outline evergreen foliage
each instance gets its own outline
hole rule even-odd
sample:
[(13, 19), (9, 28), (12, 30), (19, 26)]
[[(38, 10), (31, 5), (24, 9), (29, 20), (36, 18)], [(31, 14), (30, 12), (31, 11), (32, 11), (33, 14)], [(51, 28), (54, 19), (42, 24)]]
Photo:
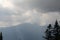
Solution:
[(60, 27), (57, 20), (56, 21), (54, 27), (50, 26), (52, 25), (50, 23), (45, 32), (45, 34), (44, 38), (47, 40), (60, 40)]
[(2, 32), (0, 32), (0, 40), (2, 40)]

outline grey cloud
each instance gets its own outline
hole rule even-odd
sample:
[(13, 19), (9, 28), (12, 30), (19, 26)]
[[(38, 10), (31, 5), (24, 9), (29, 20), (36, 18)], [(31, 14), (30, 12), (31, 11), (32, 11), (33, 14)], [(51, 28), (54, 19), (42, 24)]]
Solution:
[(53, 11), (51, 12), (56, 11), (60, 11), (60, 0), (32, 0), (34, 1), (31, 0), (28, 5), (30, 5), (30, 7), (35, 8), (37, 8), (48, 12), (49, 11)]
[[(26, 23), (26, 22), (30, 22), (30, 23), (38, 23), (40, 25), (42, 24), (42, 26), (46, 25), (47, 23), (49, 24), (50, 23), (55, 20), (57, 18), (60, 20), (60, 15), (59, 12), (56, 12), (55, 14), (54, 12), (51, 11), (60, 11), (58, 10), (59, 9), (59, 5), (58, 4), (59, 4), (59, 1), (54, 1), (54, 0), (25, 0), (21, 2), (21, 1), (17, 0), (16, 1), (13, 0), (12, 2), (14, 4), (14, 8), (11, 10), (7, 8), (0, 7), (0, 21), (2, 21), (8, 23), (8, 24), (12, 22), (13, 25), (14, 23)], [(40, 11), (46, 11), (46, 13), (44, 13)], [(30, 10), (31, 8), (32, 10)], [(40, 10), (39, 12), (38, 10)], [(12, 18), (10, 19), (10, 17)], [(29, 9), (27, 10), (27, 9)], [(6, 17), (6, 16), (8, 16)], [(51, 19), (53, 19), (51, 20)], [(50, 22), (48, 23), (48, 22)], [(55, 5), (56, 4), (56, 5)], [(50, 13), (51, 12), (51, 13)], [(54, 14), (53, 13), (54, 13)], [(2, 18), (1, 18), (2, 17)]]
[(48, 12), (53, 11), (51, 12), (59, 11), (60, 13), (60, 0), (25, 0), (22, 2), (18, 2), (19, 0), (16, 2), (15, 3), (15, 4), (21, 7), (21, 6), (25, 8), (34, 9), (32, 8), (42, 9), (40, 10)]

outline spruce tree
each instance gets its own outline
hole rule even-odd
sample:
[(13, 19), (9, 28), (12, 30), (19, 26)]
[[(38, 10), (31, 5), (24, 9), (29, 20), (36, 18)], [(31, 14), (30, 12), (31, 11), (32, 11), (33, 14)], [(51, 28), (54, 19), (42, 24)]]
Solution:
[(56, 19), (55, 26), (54, 24), (53, 29), (50, 23), (45, 32), (45, 37), (43, 37), (47, 40), (60, 40), (60, 27), (57, 20)]
[(45, 32), (45, 34), (44, 38), (47, 40), (51, 40), (52, 38), (51, 31), (52, 27), (50, 23)]
[(54, 26), (54, 30), (53, 28), (54, 32), (53, 36), (54, 34), (54, 40), (60, 40), (60, 27), (57, 20), (56, 21)]

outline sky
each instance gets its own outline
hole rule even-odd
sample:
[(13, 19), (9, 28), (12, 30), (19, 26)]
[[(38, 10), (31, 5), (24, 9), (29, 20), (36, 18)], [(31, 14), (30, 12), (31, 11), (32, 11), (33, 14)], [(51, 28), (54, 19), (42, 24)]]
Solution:
[(0, 27), (14, 26), (17, 25), (21, 24), (26, 23), (39, 24), (37, 25), (44, 26), (50, 24), (54, 24), (55, 20), (58, 19), (56, 20), (60, 21), (60, 0), (0, 0)]

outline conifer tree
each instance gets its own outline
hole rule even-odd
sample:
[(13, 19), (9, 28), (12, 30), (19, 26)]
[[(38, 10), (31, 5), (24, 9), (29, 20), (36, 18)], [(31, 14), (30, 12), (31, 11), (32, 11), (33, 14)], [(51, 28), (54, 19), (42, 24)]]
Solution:
[(52, 29), (52, 27), (50, 23), (45, 32), (45, 37), (43, 37), (47, 40), (60, 40), (60, 27), (57, 20), (56, 21), (54, 25)]
[(52, 38), (51, 31), (52, 27), (50, 23), (45, 32), (45, 34), (44, 38), (47, 40), (51, 40)]
[(54, 26), (54, 30), (53, 28), (54, 32), (53, 36), (54, 34), (54, 40), (60, 40), (60, 27), (57, 20), (56, 21)]
[(0, 40), (2, 40), (2, 32), (0, 32)]

